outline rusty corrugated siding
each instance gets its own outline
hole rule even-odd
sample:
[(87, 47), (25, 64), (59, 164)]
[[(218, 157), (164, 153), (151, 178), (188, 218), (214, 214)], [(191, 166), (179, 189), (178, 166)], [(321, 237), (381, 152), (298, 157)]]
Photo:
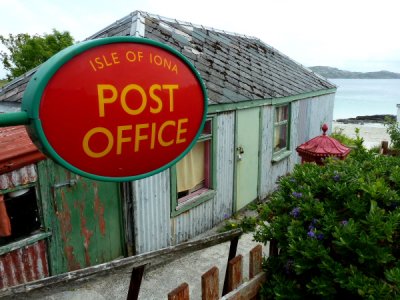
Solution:
[(37, 175), (35, 167), (32, 163), (31, 165), (26, 166), (16, 170), (3, 174), (0, 175), (0, 193), (2, 191), (1, 190), (10, 189), (19, 186), (31, 183), (36, 182), (37, 178)]
[(44, 239), (33, 244), (7, 253), (0, 256), (0, 289), (44, 278), (49, 276), (47, 257), (46, 252), (46, 245)]
[(0, 128), (0, 174), (10, 172), (18, 169), (22, 167), (36, 162), (45, 159), (45, 157), (32, 142), (28, 135), (24, 126), (16, 126), (14, 127), (6, 127)]

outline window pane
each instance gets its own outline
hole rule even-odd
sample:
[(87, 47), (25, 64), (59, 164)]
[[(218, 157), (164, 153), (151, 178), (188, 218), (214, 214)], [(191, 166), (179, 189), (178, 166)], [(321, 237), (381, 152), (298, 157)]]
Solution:
[(202, 133), (204, 135), (211, 134), (212, 130), (211, 120), (207, 120), (204, 125)]
[(275, 109), (275, 123), (281, 122), (287, 120), (288, 120), (288, 105), (283, 106), (277, 107)]
[(282, 149), (288, 148), (287, 147), (287, 124), (282, 124), (284, 125), (276, 126), (274, 129), (274, 152), (276, 152)]
[(196, 187), (200, 188), (204, 185), (205, 177), (205, 165), (206, 149), (205, 145), (206, 141), (202, 142), (198, 142), (186, 156), (182, 160), (178, 162), (176, 166), (177, 170), (177, 189), (178, 193), (191, 190)]

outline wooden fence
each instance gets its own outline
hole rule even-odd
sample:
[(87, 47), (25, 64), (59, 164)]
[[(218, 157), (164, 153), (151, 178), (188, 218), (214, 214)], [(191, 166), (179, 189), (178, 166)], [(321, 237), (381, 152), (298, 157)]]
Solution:
[[(266, 280), (266, 274), (262, 270), (262, 245), (258, 245), (249, 252), (249, 281), (243, 282), (243, 259), (242, 255), (238, 255), (229, 261), (227, 267), (224, 284), (224, 288), (222, 294), (222, 298), (219, 298), (219, 269), (215, 266), (201, 276), (202, 300), (229, 299), (233, 300), (246, 299), (256, 299), (262, 285)], [(189, 300), (189, 286), (187, 283), (183, 283), (168, 294), (168, 300)]]

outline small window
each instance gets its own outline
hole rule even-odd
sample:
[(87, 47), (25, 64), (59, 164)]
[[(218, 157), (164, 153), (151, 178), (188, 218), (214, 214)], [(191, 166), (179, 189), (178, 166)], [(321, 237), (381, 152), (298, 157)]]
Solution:
[(206, 121), (203, 131), (196, 144), (176, 165), (176, 180), (177, 184), (176, 188), (177, 192), (177, 202), (178, 206), (188, 202), (193, 198), (212, 188), (211, 183), (212, 145), (212, 128), (211, 119)]
[(13, 242), (19, 239), (27, 237), (39, 230), (41, 226), (39, 210), (38, 210), (36, 194), (34, 186), (26, 189), (22, 189), (0, 195), (0, 246)]
[(274, 128), (274, 140), (273, 147), (275, 153), (289, 149), (289, 105), (285, 105), (283, 106), (279, 106), (275, 107)]

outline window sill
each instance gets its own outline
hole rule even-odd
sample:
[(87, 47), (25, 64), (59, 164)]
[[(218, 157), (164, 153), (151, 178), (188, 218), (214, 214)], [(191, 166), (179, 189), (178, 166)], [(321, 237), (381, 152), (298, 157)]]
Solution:
[(52, 234), (49, 232), (39, 232), (21, 240), (16, 241), (6, 245), (0, 246), (0, 255), (6, 254), (7, 253), (27, 246), (33, 244), (38, 241), (48, 238)]
[(290, 156), (292, 152), (289, 150), (286, 150), (278, 152), (273, 155), (272, 162), (275, 163), (280, 161)]
[(196, 195), (192, 197), (183, 203), (177, 205), (175, 209), (171, 212), (171, 217), (174, 217), (195, 207), (209, 200), (213, 199), (217, 191), (213, 190), (203, 190), (205, 191), (200, 194)]

